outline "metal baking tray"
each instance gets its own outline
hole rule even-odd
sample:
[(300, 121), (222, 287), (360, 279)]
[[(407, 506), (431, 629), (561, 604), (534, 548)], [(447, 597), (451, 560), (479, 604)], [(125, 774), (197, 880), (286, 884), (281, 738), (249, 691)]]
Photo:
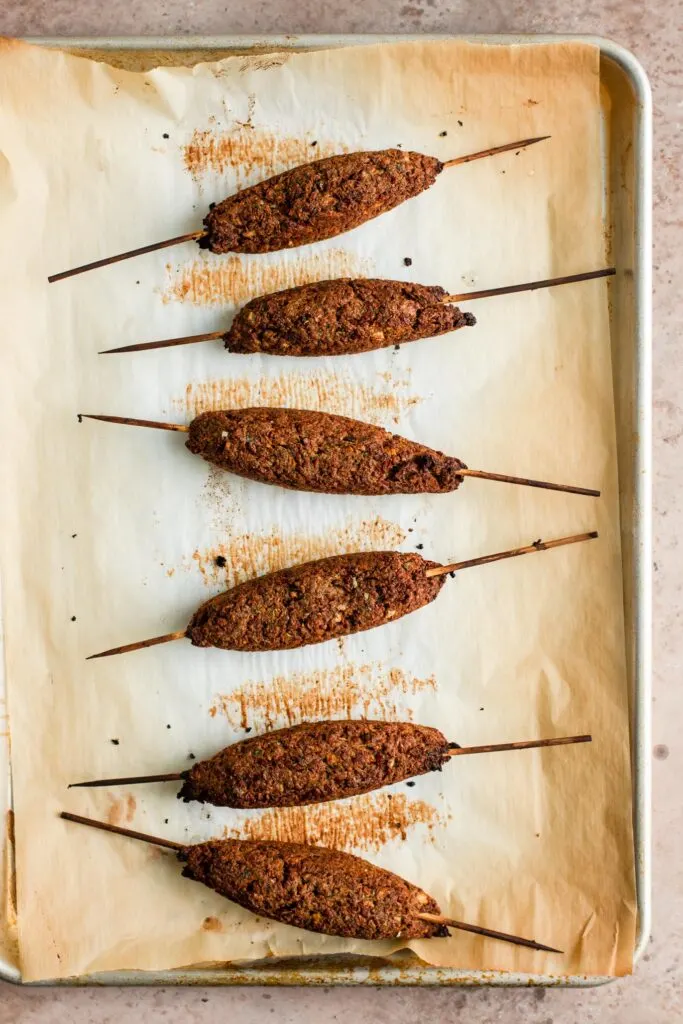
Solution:
[[(467, 41), (501, 45), (532, 44), (570, 39), (592, 43), (600, 48), (606, 235), (610, 259), (619, 269), (610, 292), (611, 343), (616, 411), (628, 679), (631, 722), (635, 859), (637, 882), (638, 922), (635, 963), (649, 942), (651, 919), (651, 499), (651, 207), (652, 107), (649, 83), (643, 68), (631, 53), (612, 41), (589, 36), (457, 36)], [(58, 984), (107, 985), (482, 985), (592, 986), (613, 979), (591, 976), (561, 977), (434, 968), (407, 952), (387, 959), (342, 956), (258, 962), (246, 965), (224, 964), (165, 971), (120, 971), (77, 977)], [(28, 42), (64, 49), (133, 70), (160, 65), (184, 65), (238, 54), (288, 49), (316, 49), (383, 42), (450, 38), (443, 36), (304, 35), (300, 36), (248, 36), (101, 38), (31, 38)], [(11, 830), (8, 826), (3, 865), (7, 894), (1, 905), (5, 940), (0, 942), (0, 978), (21, 984), (21, 975), (16, 956)], [(11, 818), (11, 770), (7, 731), (0, 735), (0, 802), (9, 825)], [(0, 701), (4, 707), (5, 684), (0, 661)]]

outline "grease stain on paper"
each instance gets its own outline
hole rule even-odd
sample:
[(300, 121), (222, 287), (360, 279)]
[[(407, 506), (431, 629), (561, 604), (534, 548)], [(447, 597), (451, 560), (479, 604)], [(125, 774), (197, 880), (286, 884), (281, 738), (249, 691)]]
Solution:
[(234, 172), (238, 189), (308, 162), (348, 151), (348, 147), (313, 135), (293, 136), (280, 135), (254, 127), (252, 123), (253, 110), (247, 121), (234, 130), (221, 132), (214, 129), (196, 129), (183, 150), (184, 165), (196, 182), (208, 174), (222, 175), (229, 170)]
[(305, 533), (284, 534), (275, 526), (266, 534), (249, 533), (233, 536), (224, 543), (197, 550), (185, 562), (184, 569), (197, 567), (205, 583), (211, 587), (220, 582), (227, 588), (249, 579), (299, 563), (329, 556), (357, 551), (384, 550), (397, 548), (406, 539), (407, 533), (397, 524), (377, 516), (372, 520), (356, 521), (350, 518), (345, 525), (318, 535)]
[(240, 828), (224, 828), (224, 837), (229, 838), (277, 841), (318, 845), (338, 849), (378, 850), (392, 840), (406, 841), (408, 830), (420, 825), (427, 825), (428, 837), (432, 842), (435, 827), (443, 823), (441, 817), (434, 807), (422, 800), (408, 800), (404, 793), (373, 793), (338, 802), (300, 807), (276, 808), (244, 821)]
[(312, 721), (357, 717), (409, 722), (413, 717), (412, 709), (404, 707), (404, 697), (437, 690), (436, 677), (417, 678), (399, 667), (389, 668), (381, 662), (372, 662), (361, 665), (345, 664), (318, 671), (276, 676), (266, 681), (249, 680), (229, 692), (217, 694), (209, 711), (211, 717), (224, 716), (234, 728), (256, 728), (260, 731)]
[(411, 378), (409, 370), (400, 378), (376, 374), (383, 383), (376, 385), (359, 383), (357, 379), (343, 372), (332, 374), (321, 371), (311, 371), (304, 373), (285, 373), (272, 377), (263, 377), (253, 380), (246, 377), (214, 379), (188, 382), (183, 395), (172, 399), (172, 409), (192, 419), (204, 411), (268, 406), (294, 408), (335, 413), (382, 425), (388, 422), (398, 424), (403, 413), (423, 401), (422, 397), (409, 392)]
[(126, 796), (119, 798), (111, 798), (106, 817), (108, 824), (117, 825), (124, 823), (130, 823), (134, 817), (137, 805), (136, 799), (131, 793)]
[(173, 302), (189, 303), (196, 306), (229, 305), (242, 305), (256, 296), (333, 278), (348, 277), (369, 277), (373, 269), (373, 262), (344, 249), (333, 248), (301, 256), (288, 255), (275, 262), (265, 262), (263, 257), (257, 259), (235, 255), (216, 258), (209, 255), (201, 257), (179, 267), (166, 263), (167, 282), (161, 293), (162, 301), (166, 304)]

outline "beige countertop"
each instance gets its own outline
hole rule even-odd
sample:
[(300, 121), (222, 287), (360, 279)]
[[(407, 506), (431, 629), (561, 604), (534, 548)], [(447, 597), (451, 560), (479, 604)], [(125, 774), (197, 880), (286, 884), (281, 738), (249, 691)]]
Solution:
[(0, 7), (0, 33), (7, 35), (83, 35), (246, 34), (321, 32), (579, 33), (610, 37), (633, 51), (649, 73), (654, 93), (655, 128), (654, 211), (655, 224), (654, 475), (655, 549), (654, 553), (655, 677), (654, 732), (654, 935), (635, 976), (598, 989), (578, 991), (533, 990), (211, 989), (22, 989), (0, 984), (0, 1024), (102, 1024), (114, 1020), (121, 1024), (207, 1024), (221, 1018), (234, 1023), (345, 1020), (363, 1023), (467, 1020), (471, 1024), (518, 1020), (530, 1024), (660, 1024), (683, 1021), (683, 826), (679, 786), (683, 765), (683, 748), (674, 737), (683, 726), (683, 690), (676, 672), (683, 658), (683, 588), (675, 568), (683, 493), (683, 401), (677, 397), (683, 386), (683, 362), (676, 364), (675, 347), (683, 328), (683, 306), (678, 299), (677, 274), (683, 273), (683, 255), (675, 250), (683, 222), (683, 6), (680, 0), (603, 0), (562, 3), (558, 0), (490, 0), (486, 3), (449, 0), (331, 0), (327, 4), (309, 0), (121, 0), (116, 4), (102, 4), (93, 0), (5, 0)]

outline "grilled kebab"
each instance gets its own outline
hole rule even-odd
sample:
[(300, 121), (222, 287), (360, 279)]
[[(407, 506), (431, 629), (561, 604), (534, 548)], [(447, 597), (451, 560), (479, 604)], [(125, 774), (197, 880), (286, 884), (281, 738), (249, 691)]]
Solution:
[(189, 426), (113, 416), (83, 414), (85, 418), (190, 433), (186, 448), (222, 469), (259, 482), (296, 490), (335, 494), (378, 495), (414, 493), (444, 493), (456, 490), (465, 476), (469, 476), (599, 497), (600, 491), (470, 469), (458, 459), (365, 422), (324, 412), (284, 408), (259, 407), (243, 409), (207, 411), (196, 417)]
[(204, 884), (232, 902), (260, 916), (314, 932), (335, 936), (370, 940), (448, 937), (450, 927), (535, 949), (558, 953), (562, 951), (531, 940), (443, 917), (435, 900), (418, 887), (396, 875), (354, 855), (327, 848), (287, 842), (229, 839), (208, 841), (188, 846), (62, 811), (61, 818), (174, 850), (184, 866), (183, 876)]
[(292, 807), (344, 799), (373, 791), (419, 775), (441, 770), (453, 756), (518, 750), (590, 742), (590, 736), (586, 735), (468, 747), (448, 742), (438, 729), (409, 723), (346, 719), (306, 723), (273, 731), (235, 743), (182, 772), (157, 775), (102, 779), (72, 784), (71, 789), (177, 781), (183, 783), (178, 795), (180, 799), (236, 808)]
[(254, 652), (292, 649), (323, 642), (374, 628), (394, 621), (425, 606), (434, 600), (444, 585), (446, 574), (457, 570), (596, 538), (597, 531), (545, 542), (538, 540), (528, 546), (443, 566), (414, 553), (379, 551), (343, 554), (299, 564), (239, 584), (210, 599), (200, 606), (185, 630), (119, 647), (91, 656), (95, 658), (132, 651), (186, 637), (195, 646)]

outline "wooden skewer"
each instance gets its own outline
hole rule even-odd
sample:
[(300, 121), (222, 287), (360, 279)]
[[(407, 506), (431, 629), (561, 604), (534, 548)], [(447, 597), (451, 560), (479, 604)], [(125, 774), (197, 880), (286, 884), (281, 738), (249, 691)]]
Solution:
[(189, 432), (189, 426), (181, 424), (166, 423), (159, 421), (153, 421), (124, 417), (90, 414), (78, 414), (80, 418), (86, 418), (99, 421), (119, 424), (153, 428), (179, 432)]
[[(519, 477), (465, 468), (459, 470), (459, 476), (485, 479), (497, 482), (501, 482), (587, 496), (599, 497), (601, 492), (598, 490), (578, 487), (571, 485), (557, 484), (552, 482)], [(180, 432), (188, 432), (190, 428), (186, 425), (145, 420), (133, 418), (94, 414), (78, 414), (80, 418), (87, 418), (99, 421)]]
[[(66, 820), (130, 838), (168, 849), (182, 855), (188, 849), (185, 845), (161, 838), (152, 836), (123, 827), (110, 824), (86, 817), (65, 812), (61, 812), (60, 817)], [(529, 948), (550, 952), (561, 953), (562, 951), (535, 942), (531, 940), (465, 923), (440, 915), (425, 913), (417, 913), (417, 917), (423, 920), (441, 924), (457, 929), (523, 946)]]
[(442, 300), (447, 303), (455, 303), (535, 290), (607, 277), (616, 275), (616, 268), (609, 267), (598, 270), (586, 272), (549, 279), (545, 279), (521, 284), (494, 288), (466, 293), (448, 295)]
[(426, 571), (426, 577), (434, 577), (463, 569), (536, 552), (544, 551), (553, 548), (598, 538), (598, 531), (593, 531), (545, 542), (540, 539), (530, 545), (486, 556), (481, 556), (477, 558), (436, 567)]
[(213, 340), (217, 340), (224, 337), (226, 331), (216, 331), (197, 335), (144, 343), (136, 343), (131, 345), (113, 348), (108, 350), (102, 350), (97, 354), (111, 354), (142, 351), (193, 344)]
[(185, 851), (186, 847), (182, 844), (169, 840), (148, 835), (134, 830), (66, 812), (60, 812), (60, 818), (82, 824), (105, 831), (125, 836), (179, 852)]
[[(133, 257), (185, 242), (200, 239), (206, 235), (206, 231), (202, 229), (179, 236), (160, 242), (150, 244), (110, 257), (91, 262), (72, 269), (48, 276), (48, 282), (53, 283)], [(526, 139), (491, 148), (447, 161), (443, 165), (444, 169), (509, 151), (524, 148), (551, 137), (545, 136)]]
[(486, 149), (475, 153), (456, 158), (446, 161), (443, 165), (445, 169), (509, 151), (524, 148), (548, 139), (552, 136), (546, 136), (529, 138), (524, 140)]
[(531, 749), (590, 742), (593, 737), (589, 734), (583, 734), (572, 736), (526, 741), (465, 747), (455, 747), (449, 750), (449, 756), (453, 757), (463, 755)]
[(119, 647), (90, 656), (85, 660), (92, 660), (116, 654), (121, 654), (181, 639), (186, 636), (185, 630), (184, 630), (148, 639)]
[[(445, 296), (442, 301), (446, 303), (455, 303), (534, 290), (611, 276), (617, 272), (614, 266), (597, 270), (550, 279), (546, 279), (520, 284)], [(171, 339), (132, 344), (101, 351), (97, 354), (113, 354), (146, 351), (163, 348), (200, 343), (220, 339), (225, 336), (226, 331), (215, 331), (207, 333)]]
[(204, 236), (205, 230), (200, 230), (148, 245), (113, 256), (105, 258), (52, 275), (48, 276), (48, 282), (53, 283), (95, 269), (128, 259), (135, 256), (144, 254), (188, 241), (197, 240)]
[(464, 468), (458, 471), (460, 476), (477, 478), (513, 484), (594, 497), (599, 497), (601, 492), (598, 490), (554, 483), (546, 481), (524, 478), (478, 470)]
[(155, 775), (131, 777), (126, 777), (95, 780), (69, 784), (68, 788), (95, 788), (118, 785), (131, 785), (145, 783), (157, 783), (175, 781), (181, 781), (187, 778), (189, 774), (188, 770), (183, 772), (170, 773)]
[[(452, 757), (462, 755), (530, 749), (588, 742), (592, 740), (591, 735), (580, 735), (547, 739), (467, 747), (452, 746), (448, 753)], [(145, 784), (185, 780), (191, 773), (187, 770), (180, 772), (142, 776), (101, 779), (69, 784), (68, 788), (99, 788), (107, 786)]]
[(441, 915), (437, 915), (425, 912), (415, 915), (420, 919), (431, 922), (442, 924), (456, 929), (522, 946), (536, 950), (562, 954), (563, 951), (534, 941), (509, 934), (458, 921)]
[[(531, 545), (469, 560), (436, 567), (425, 571), (426, 577), (434, 577), (463, 569), (531, 553), (542, 551), (561, 546), (580, 542), (598, 537), (598, 531), (593, 531), (588, 533), (580, 534), (545, 542), (539, 539)], [(104, 651), (88, 657), (86, 661), (135, 651), (140, 649), (181, 639), (186, 637), (186, 630), (172, 633), (136, 642)]]

